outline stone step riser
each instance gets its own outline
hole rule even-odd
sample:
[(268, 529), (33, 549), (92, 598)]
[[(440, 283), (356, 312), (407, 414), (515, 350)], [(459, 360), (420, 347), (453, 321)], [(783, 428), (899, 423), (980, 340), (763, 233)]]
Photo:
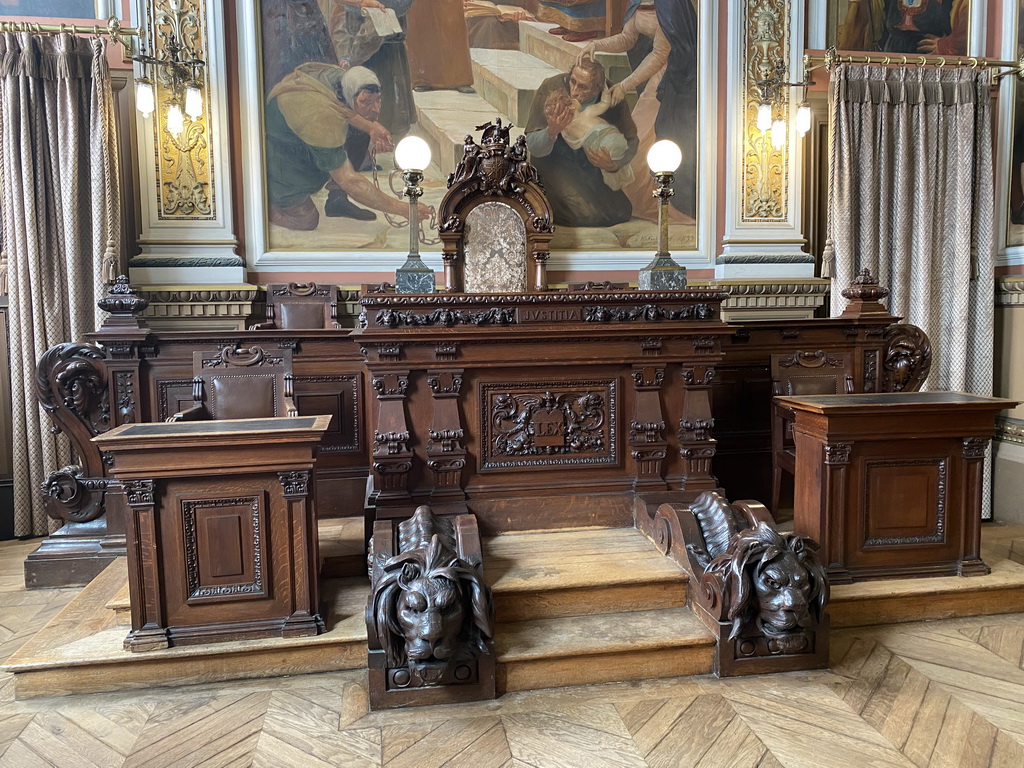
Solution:
[[(554, 25), (537, 22), (522, 22), (520, 26), (520, 50), (548, 64), (561, 72), (569, 72), (586, 43), (572, 43), (548, 32)], [(613, 82), (619, 82), (632, 71), (626, 54), (597, 52), (596, 59), (604, 65), (607, 77)]]

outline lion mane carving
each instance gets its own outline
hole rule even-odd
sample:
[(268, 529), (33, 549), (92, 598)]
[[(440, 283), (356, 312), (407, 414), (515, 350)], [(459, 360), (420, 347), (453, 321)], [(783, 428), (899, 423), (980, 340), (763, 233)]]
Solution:
[(494, 611), (492, 593), (484, 582), (479, 555), (463, 551), (466, 527), (475, 534), (475, 519), (467, 515), (451, 518), (434, 516), (428, 506), (419, 506), (410, 519), (398, 524), (397, 541), (392, 551), (391, 540), (386, 534), (391, 523), (377, 523), (370, 548), (371, 593), (367, 609), (367, 622), (371, 638), (371, 656), (375, 647), (384, 653), (386, 691), (479, 682), (477, 662), (481, 656), (493, 655)]
[(781, 533), (762, 521), (754, 527), (740, 531), (733, 536), (725, 552), (710, 563), (705, 573), (719, 575), (723, 583), (723, 599), (726, 609), (726, 616), (732, 623), (729, 640), (737, 640), (745, 629), (754, 628), (756, 632), (771, 639), (780, 652), (798, 652), (803, 650), (801, 632), (816, 629), (829, 599), (829, 587), (825, 571), (817, 557), (818, 544), (806, 537), (791, 533)]
[(805, 536), (778, 530), (766, 507), (755, 501), (738, 501), (732, 504), (714, 491), (703, 492), (689, 505), (662, 504), (652, 523), (664, 550), (685, 567), (691, 578), (690, 603), (703, 622), (718, 635), (716, 670), (720, 676), (822, 667), (828, 664), (828, 617), (826, 611), (829, 595), (827, 572), (817, 556), (818, 544)]

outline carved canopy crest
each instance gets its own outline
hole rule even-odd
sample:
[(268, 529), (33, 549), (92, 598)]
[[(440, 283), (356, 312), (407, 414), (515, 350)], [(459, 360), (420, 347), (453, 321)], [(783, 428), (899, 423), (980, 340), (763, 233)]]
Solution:
[(522, 220), (525, 229), (527, 266), (532, 290), (546, 289), (545, 264), (549, 254), (549, 244), (554, 232), (551, 209), (536, 170), (529, 162), (525, 136), (519, 136), (513, 143), (510, 139), (511, 124), (505, 125), (498, 119), (475, 128), (482, 133), (479, 145), (470, 134), (465, 137), (463, 156), (456, 169), (448, 178), (448, 189), (439, 207), (439, 233), (443, 243), (446, 291), (465, 291), (463, 266), (465, 255), (466, 220), (471, 211), (484, 203), (504, 203)]

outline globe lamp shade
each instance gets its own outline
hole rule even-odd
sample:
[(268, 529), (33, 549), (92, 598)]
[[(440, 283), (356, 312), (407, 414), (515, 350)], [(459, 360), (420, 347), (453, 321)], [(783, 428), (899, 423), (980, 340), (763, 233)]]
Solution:
[(680, 148), (671, 140), (659, 140), (652, 145), (647, 155), (647, 163), (652, 173), (674, 173), (681, 163), (682, 157)]
[(415, 136), (407, 136), (400, 141), (396, 147), (394, 154), (395, 163), (400, 169), (410, 171), (423, 171), (429, 166), (431, 159), (431, 151), (429, 146), (422, 138)]

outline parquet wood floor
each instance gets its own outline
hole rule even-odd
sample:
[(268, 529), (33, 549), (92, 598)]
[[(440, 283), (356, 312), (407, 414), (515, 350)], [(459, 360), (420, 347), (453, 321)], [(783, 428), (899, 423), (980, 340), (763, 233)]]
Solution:
[[(478, 768), (756, 768), (926, 766), (1021, 768), (1024, 764), (1024, 613), (833, 631), (832, 670), (727, 680), (697, 677), (512, 693), (492, 702), (368, 713), (364, 672), (341, 672), (109, 694), (15, 701), (11, 675), (0, 675), (0, 766), (79, 768), (297, 767)], [(25, 591), (20, 585), (21, 563), (37, 542), (0, 542), (0, 662), (53, 616), (78, 590)], [(987, 529), (986, 548), (1005, 554), (1024, 541), (1024, 529)]]

